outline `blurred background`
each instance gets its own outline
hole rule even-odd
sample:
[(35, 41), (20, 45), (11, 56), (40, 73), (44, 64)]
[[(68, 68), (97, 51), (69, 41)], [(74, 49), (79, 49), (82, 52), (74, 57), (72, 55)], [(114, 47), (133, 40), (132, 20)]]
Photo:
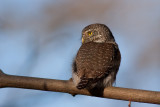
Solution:
[[(89, 24), (96, 23), (102, 23), (107, 25), (111, 30), (119, 46), (122, 56), (122, 60), (119, 72), (118, 73), (116, 82), (116, 86), (119, 87), (159, 91), (160, 87), (159, 83), (160, 79), (160, 29), (160, 0), (76, 0), (11, 0), (0, 0), (0, 67), (5, 73), (15, 75), (45, 78), (67, 80), (71, 77), (71, 68), (72, 62), (81, 44), (81, 30)], [(51, 92), (24, 89), (8, 88), (0, 89), (0, 107), (65, 107), (92, 107), (98, 107), (96, 106), (105, 107), (127, 107), (129, 102), (125, 101), (111, 99), (101, 98), (79, 95), (73, 97), (69, 94), (65, 93)], [(158, 105), (132, 102), (132, 107), (158, 107)]]

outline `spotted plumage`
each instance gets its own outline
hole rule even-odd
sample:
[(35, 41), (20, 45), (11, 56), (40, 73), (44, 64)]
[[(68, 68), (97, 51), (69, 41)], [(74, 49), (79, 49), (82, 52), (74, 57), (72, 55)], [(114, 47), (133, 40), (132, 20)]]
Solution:
[(119, 68), (120, 62), (121, 57), (120, 52), (112, 34), (108, 27), (102, 24), (91, 24), (83, 29), (82, 34), (82, 45), (79, 50), (73, 63), (73, 71), (72, 75), (73, 81), (78, 89), (82, 89), (85, 88), (93, 95), (98, 96), (102, 96), (103, 94), (103, 89), (108, 86), (112, 86), (112, 85), (116, 78), (116, 74), (117, 74)]

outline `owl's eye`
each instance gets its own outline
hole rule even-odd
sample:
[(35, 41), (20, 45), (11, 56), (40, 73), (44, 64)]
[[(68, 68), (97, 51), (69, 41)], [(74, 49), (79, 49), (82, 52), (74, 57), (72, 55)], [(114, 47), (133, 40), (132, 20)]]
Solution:
[(92, 32), (90, 31), (88, 32), (87, 32), (90, 37), (92, 34)]

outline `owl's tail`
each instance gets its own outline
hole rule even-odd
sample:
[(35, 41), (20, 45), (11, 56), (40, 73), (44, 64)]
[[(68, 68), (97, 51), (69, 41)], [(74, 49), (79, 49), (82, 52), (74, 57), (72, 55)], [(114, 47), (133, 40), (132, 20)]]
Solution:
[(89, 80), (89, 79), (84, 76), (82, 77), (81, 78), (81, 79), (77, 86), (75, 86), (79, 89), (83, 89), (86, 88), (87, 84), (88, 86)]
[(102, 97), (103, 95), (104, 88), (103, 85), (99, 86), (99, 84), (103, 83), (103, 82), (101, 79), (96, 86), (91, 86), (94, 85), (89, 83), (96, 82), (96, 79), (94, 82), (93, 79), (89, 78), (87, 78), (84, 76), (80, 78), (82, 79), (81, 80), (76, 87), (79, 89), (84, 89), (85, 88), (89, 91), (91, 95), (95, 96)]
[(93, 87), (95, 88), (87, 89), (89, 91), (91, 95), (99, 97), (103, 97), (103, 93), (104, 89), (103, 87)]

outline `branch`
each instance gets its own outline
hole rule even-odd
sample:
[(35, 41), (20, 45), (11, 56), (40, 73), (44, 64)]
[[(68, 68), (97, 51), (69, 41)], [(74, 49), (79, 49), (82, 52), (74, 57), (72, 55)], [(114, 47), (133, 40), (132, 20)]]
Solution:
[[(4, 74), (0, 69), (0, 88), (11, 87), (18, 88), (33, 89), (38, 90), (51, 91), (68, 93), (74, 95), (79, 94), (91, 96), (89, 92), (88, 91), (84, 89), (82, 90), (78, 90), (74, 85), (72, 81), (73, 80), (56, 80), (52, 79), (36, 78), (32, 77), (16, 76)], [(160, 104), (160, 92), (150, 91), (136, 89), (132, 89), (116, 87), (107, 87), (104, 91), (104, 98), (108, 98), (121, 100), (125, 100), (139, 102), (147, 103)]]

